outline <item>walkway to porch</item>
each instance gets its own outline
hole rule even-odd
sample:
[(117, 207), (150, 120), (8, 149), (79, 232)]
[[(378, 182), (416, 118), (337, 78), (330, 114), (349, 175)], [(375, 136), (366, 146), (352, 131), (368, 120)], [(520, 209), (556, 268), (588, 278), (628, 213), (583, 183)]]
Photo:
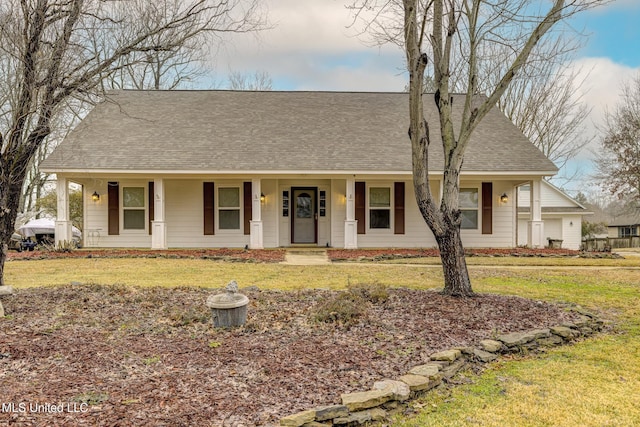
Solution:
[(291, 248), (286, 251), (285, 260), (280, 264), (295, 265), (328, 265), (331, 263), (327, 255), (327, 250), (316, 248)]

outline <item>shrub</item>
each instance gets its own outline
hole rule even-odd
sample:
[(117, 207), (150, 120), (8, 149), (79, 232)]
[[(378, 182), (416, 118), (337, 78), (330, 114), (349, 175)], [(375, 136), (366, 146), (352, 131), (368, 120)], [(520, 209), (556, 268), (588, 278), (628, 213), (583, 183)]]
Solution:
[(312, 319), (318, 322), (331, 323), (341, 323), (346, 325), (350, 325), (355, 323), (367, 313), (367, 301), (358, 293), (347, 291), (342, 291), (321, 303), (318, 304), (311, 313)]
[(387, 301), (389, 297), (389, 293), (387, 288), (383, 285), (379, 283), (375, 283), (371, 284), (349, 284), (347, 288), (348, 288), (348, 292), (361, 296), (364, 299), (374, 304), (379, 304), (383, 303)]

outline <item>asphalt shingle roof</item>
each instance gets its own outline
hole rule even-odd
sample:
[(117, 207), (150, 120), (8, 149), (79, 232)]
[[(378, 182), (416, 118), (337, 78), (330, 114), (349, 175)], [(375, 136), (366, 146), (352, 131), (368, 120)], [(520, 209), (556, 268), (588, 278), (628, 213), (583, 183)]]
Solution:
[[(411, 172), (411, 149), (408, 134), (408, 95), (404, 93), (199, 91), (115, 91), (89, 113), (42, 165), (43, 170), (54, 172), (74, 170), (97, 171), (181, 171), (186, 172), (301, 171), (372, 171)], [(466, 152), (463, 171), (494, 172), (534, 172), (555, 173), (558, 169), (495, 107), (477, 127)], [(437, 112), (430, 96), (426, 96), (425, 113), (431, 125), (430, 168), (442, 171), (443, 158), (438, 129)], [(464, 97), (456, 95), (453, 106), (461, 109)]]

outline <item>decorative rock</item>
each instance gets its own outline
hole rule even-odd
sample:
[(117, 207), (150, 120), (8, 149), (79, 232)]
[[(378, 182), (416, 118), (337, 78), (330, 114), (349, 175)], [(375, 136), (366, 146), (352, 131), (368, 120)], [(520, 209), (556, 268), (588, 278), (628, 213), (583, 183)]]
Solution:
[(393, 394), (392, 395), (392, 400), (403, 401), (409, 399), (411, 391), (409, 386), (405, 383), (401, 381), (397, 381), (387, 379), (374, 383), (373, 390), (391, 390)]
[(474, 349), (473, 353), (475, 357), (479, 360), (484, 363), (487, 363), (497, 359), (498, 356), (496, 354), (479, 349)]
[(420, 375), (431, 379), (437, 375), (442, 369), (440, 365), (436, 364), (428, 363), (429, 364), (420, 365), (413, 367), (409, 372), (409, 374)]
[(578, 337), (580, 334), (579, 332), (564, 326), (554, 326), (550, 328), (550, 329), (552, 333), (566, 339), (570, 339)]
[(582, 315), (580, 315), (578, 319), (575, 321), (574, 322), (575, 326), (579, 328), (587, 326), (589, 326), (592, 320), (588, 316)]
[(350, 411), (356, 411), (364, 409), (368, 409), (382, 404), (392, 399), (393, 393), (390, 389), (384, 390), (374, 390), (363, 392), (358, 392), (345, 394), (341, 394), (342, 404), (347, 406)]
[(564, 341), (560, 336), (556, 335), (552, 335), (548, 338), (544, 338), (537, 341), (539, 345), (544, 346), (555, 346), (563, 343)]
[(504, 334), (499, 336), (497, 339), (509, 347), (521, 346), (534, 340), (535, 339), (535, 335), (528, 332), (513, 332), (515, 333)]
[(329, 420), (335, 418), (349, 416), (349, 409), (344, 405), (332, 405), (330, 406), (326, 406), (315, 408), (316, 413), (315, 418), (316, 421), (322, 421)]
[(451, 378), (458, 372), (466, 365), (466, 361), (463, 359), (459, 359), (447, 367), (443, 369), (442, 373), (441, 374), (443, 378), (447, 379)]
[(312, 410), (305, 411), (290, 415), (281, 419), (280, 420), (280, 426), (289, 426), (298, 427), (302, 426), (306, 423), (314, 422), (316, 414), (316, 411)]
[(420, 375), (410, 374), (406, 374), (398, 379), (408, 385), (411, 391), (421, 391), (430, 389), (430, 381), (428, 377)]
[(371, 412), (369, 411), (361, 411), (359, 412), (354, 412), (349, 415), (350, 416), (337, 418), (333, 420), (333, 424), (336, 425), (354, 424), (358, 425), (363, 424), (367, 422), (372, 421)]
[(529, 332), (529, 333), (533, 335), (536, 340), (544, 338), (547, 338), (551, 336), (551, 333), (549, 329), (537, 329)]
[(454, 348), (461, 351), (460, 352), (464, 355), (472, 355), (474, 350), (474, 348), (472, 347), (458, 347)]
[(499, 352), (502, 348), (502, 343), (498, 341), (487, 339), (488, 340), (484, 340), (480, 341), (480, 345), (482, 349), (483, 350), (487, 352), (495, 353)]
[(329, 427), (332, 425), (330, 424), (322, 423), (314, 421), (311, 422), (307, 423), (306, 423), (301, 426), (304, 427)]
[(387, 412), (384, 410), (380, 408), (374, 408), (370, 410), (369, 411), (371, 416), (371, 420), (374, 421), (379, 421), (383, 420), (387, 418)]
[(461, 351), (456, 349), (451, 349), (453, 350), (448, 350), (436, 353), (430, 355), (430, 359), (434, 361), (445, 361), (452, 362), (459, 358), (461, 355)]

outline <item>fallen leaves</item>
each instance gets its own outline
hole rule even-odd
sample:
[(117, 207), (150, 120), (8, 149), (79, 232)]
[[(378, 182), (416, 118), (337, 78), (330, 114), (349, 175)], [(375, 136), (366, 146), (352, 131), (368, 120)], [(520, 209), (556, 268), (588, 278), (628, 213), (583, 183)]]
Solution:
[(247, 325), (229, 330), (214, 329), (205, 302), (211, 291), (197, 288), (144, 288), (96, 285), (68, 285), (59, 287), (19, 289), (6, 305), (11, 317), (0, 320), (0, 373), (3, 402), (65, 403), (76, 402), (89, 404), (86, 412), (46, 413), (0, 413), (0, 423), (67, 425), (274, 425), (280, 417), (306, 408), (339, 402), (339, 394), (367, 389), (380, 378), (398, 377), (410, 366), (427, 362), (429, 354), (448, 348), (475, 343), (497, 332), (512, 332), (542, 327), (571, 319), (560, 307), (515, 297), (483, 295), (467, 299), (455, 299), (430, 291), (391, 289), (385, 302), (367, 303), (366, 315), (352, 325), (313, 322), (310, 315), (317, 304), (335, 296), (336, 291), (310, 290), (291, 292), (240, 290), (250, 298)]

